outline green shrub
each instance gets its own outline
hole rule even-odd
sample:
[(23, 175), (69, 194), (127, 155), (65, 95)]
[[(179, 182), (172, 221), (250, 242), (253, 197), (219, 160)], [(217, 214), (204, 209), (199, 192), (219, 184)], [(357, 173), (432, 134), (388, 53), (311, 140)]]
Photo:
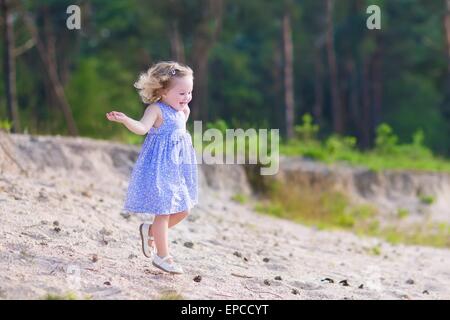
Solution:
[(0, 118), (0, 130), (4, 130), (9, 133), (11, 130), (12, 126), (12, 122), (11, 122), (6, 119), (2, 120)]
[(401, 208), (399, 210), (398, 208), (397, 215), (398, 217), (402, 219), (408, 216), (409, 216), (409, 211), (407, 209)]
[(309, 114), (307, 113), (303, 115), (302, 120), (302, 124), (300, 125), (295, 126), (294, 129), (298, 139), (302, 140), (303, 142), (307, 142), (311, 141), (316, 140), (318, 131), (319, 131), (319, 126), (313, 124), (313, 117)]
[(375, 245), (377, 246), (372, 247), (370, 251), (370, 253), (376, 256), (382, 255), (381, 254), (381, 247), (379, 245)]
[(429, 195), (421, 195), (423, 194), (419, 195), (419, 200), (420, 198), (421, 203), (428, 205), (430, 205), (434, 203), (435, 202), (435, 198), (433, 196)]
[(247, 203), (248, 199), (249, 198), (245, 195), (241, 194), (235, 194), (231, 199), (236, 202), (241, 203), (239, 204), (243, 204)]
[(266, 213), (277, 217), (282, 217), (283, 215), (283, 207), (278, 203), (274, 203), (270, 202), (268, 203), (260, 203), (256, 204), (255, 208), (255, 211), (262, 213)]
[(335, 160), (348, 160), (348, 156), (345, 156), (345, 153), (349, 152), (353, 152), (356, 144), (356, 138), (348, 136), (346, 137), (341, 137), (337, 135), (332, 135), (326, 140), (325, 145), (325, 149), (330, 159)]
[(380, 153), (393, 153), (397, 144), (398, 140), (398, 137), (394, 134), (392, 129), (388, 124), (384, 123), (383, 123), (377, 127), (376, 131), (375, 146), (375, 150)]
[(332, 135), (323, 142), (317, 139), (318, 126), (312, 125), (312, 118), (308, 115), (304, 115), (303, 125), (297, 126), (297, 138), (282, 142), (280, 146), (280, 153), (289, 156), (300, 156), (328, 163), (333, 163), (339, 161), (344, 161), (351, 165), (362, 165), (375, 171), (387, 169), (408, 169), (434, 171), (443, 171), (450, 172), (450, 161), (434, 156), (431, 150), (424, 145), (425, 136), (422, 130), (418, 130), (413, 134), (411, 143), (407, 144), (398, 144), (398, 139), (389, 125), (384, 123), (377, 128), (377, 135), (374, 149), (365, 151), (360, 151), (356, 149), (357, 141), (355, 137), (341, 137), (337, 135)]

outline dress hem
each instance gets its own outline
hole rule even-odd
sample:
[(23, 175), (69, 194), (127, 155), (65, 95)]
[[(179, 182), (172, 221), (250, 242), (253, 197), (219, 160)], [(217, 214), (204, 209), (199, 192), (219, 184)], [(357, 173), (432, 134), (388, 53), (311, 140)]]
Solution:
[(127, 209), (125, 207), (123, 210), (124, 213), (131, 214), (136, 214), (155, 215), (168, 215), (175, 214), (180, 212), (192, 210), (191, 209), (199, 203), (197, 202), (196, 202), (189, 206), (185, 207), (184, 209), (182, 208), (176, 211), (172, 212), (151, 212), (148, 210)]

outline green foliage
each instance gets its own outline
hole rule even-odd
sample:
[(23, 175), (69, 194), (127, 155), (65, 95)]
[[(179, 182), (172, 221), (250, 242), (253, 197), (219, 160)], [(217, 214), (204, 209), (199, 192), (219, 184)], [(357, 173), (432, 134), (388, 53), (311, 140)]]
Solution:
[(377, 256), (381, 255), (381, 247), (379, 245), (375, 245), (377, 246), (372, 247), (369, 252), (370, 253), (373, 255)]
[(387, 154), (392, 153), (394, 152), (397, 145), (398, 139), (398, 137), (394, 134), (392, 129), (388, 124), (384, 123), (380, 125), (379, 125), (376, 131), (375, 147), (375, 151), (379, 153), (383, 153)]
[(413, 135), (412, 142), (413, 146), (418, 147), (422, 147), (424, 146), (424, 142), (425, 136), (423, 130), (419, 129)]
[[(304, 224), (316, 227), (320, 229), (343, 229), (352, 231), (359, 235), (372, 236), (384, 239), (394, 244), (400, 243), (424, 245), (450, 248), (450, 225), (443, 223), (423, 223), (415, 225), (409, 225), (405, 228), (394, 226), (385, 226), (381, 228), (377, 209), (369, 204), (354, 204), (345, 193), (333, 191), (322, 187), (314, 189), (308, 185), (300, 185), (289, 182), (274, 181), (273, 187), (265, 189), (264, 197), (255, 207), (256, 211), (282, 218), (289, 219)], [(378, 245), (369, 249), (368, 254), (381, 255), (381, 249)], [(399, 218), (404, 218), (410, 213), (405, 209), (399, 209), (397, 214)]]
[(283, 210), (284, 212), (283, 206), (279, 203), (274, 203), (270, 202), (268, 203), (260, 203), (256, 204), (254, 208), (256, 212), (264, 213), (272, 215), (276, 217), (282, 217), (283, 215)]
[(396, 81), (388, 80), (387, 95), (392, 97), (389, 101), (387, 106), (385, 119), (395, 129), (400, 141), (406, 141), (415, 132), (420, 128), (423, 132), (425, 137), (424, 141), (428, 146), (441, 151), (445, 143), (443, 140), (443, 134), (448, 128), (448, 122), (442, 115), (439, 108), (443, 99), (442, 94), (432, 81), (432, 76), (419, 73), (415, 74), (410, 71), (405, 71)]
[(430, 195), (426, 195), (420, 194), (419, 196), (420, 202), (424, 204), (429, 205), (433, 204), (435, 202), (435, 198), (434, 197)]
[(126, 129), (120, 124), (111, 122), (106, 119), (106, 113), (114, 110), (123, 112), (132, 117), (141, 117), (144, 110), (140, 105), (136, 91), (130, 85), (134, 78), (132, 74), (123, 70), (120, 62), (111, 60), (103, 60), (95, 58), (91, 58), (82, 61), (73, 76), (68, 86), (67, 93), (70, 102), (73, 107), (73, 114), (80, 131), (89, 136), (100, 138), (105, 137), (118, 136), (125, 140)]
[(347, 160), (343, 155), (349, 152), (354, 152), (356, 144), (356, 137), (340, 137), (336, 135), (332, 135), (326, 140), (325, 145), (325, 149), (330, 158), (331, 159), (335, 159), (338, 157), (342, 160)]
[(313, 117), (309, 114), (307, 113), (303, 115), (302, 120), (302, 124), (300, 125), (295, 126), (295, 131), (297, 135), (297, 138), (305, 142), (310, 142), (316, 140), (318, 132), (319, 132), (319, 126), (315, 124), (313, 124)]
[[(353, 142), (333, 136), (332, 123), (335, 116), (328, 93), (330, 88), (330, 68), (320, 68), (326, 59), (318, 48), (323, 39), (324, 4), (313, 0), (280, 2), (250, 0), (227, 3), (223, 9), (220, 32), (212, 38), (216, 20), (205, 20), (199, 1), (183, 2), (182, 9), (178, 1), (107, 1), (95, 0), (80, 5), (90, 12), (79, 33), (60, 28), (67, 17), (65, 10), (70, 0), (24, 2), (25, 7), (36, 19), (39, 33), (44, 36), (43, 13), (50, 12), (49, 28), (53, 31), (58, 71), (81, 135), (127, 141), (124, 127), (104, 121), (104, 113), (116, 109), (138, 119), (142, 116), (143, 108), (133, 84), (139, 74), (156, 61), (174, 59), (174, 38), (177, 33), (181, 51), (187, 64), (198, 69), (198, 48), (207, 43), (212, 48), (200, 56), (207, 62), (206, 74), (206, 110), (201, 110), (222, 132), (226, 128), (279, 128), (284, 132), (285, 120), (283, 55), (280, 40), (282, 33), (282, 16), (287, 4), (290, 13), (294, 56), (300, 51), (302, 59), (294, 59), (293, 71), (296, 113), (304, 115), (295, 123), (296, 141), (287, 145), (288, 152), (326, 161), (370, 162), (376, 168), (408, 165), (407, 156), (399, 157), (403, 152), (417, 160), (417, 167), (439, 169), (447, 164), (434, 162), (430, 152), (448, 155), (450, 151), (450, 123), (446, 110), (448, 60), (445, 55), (446, 39), (442, 25), (442, 5), (431, 1), (410, 0), (405, 8), (404, 1), (375, 1), (383, 10), (383, 35), (363, 28), (368, 15), (349, 2), (336, 2), (333, 13), (335, 52), (342, 82), (339, 94), (346, 99), (343, 137), (351, 135), (359, 140), (365, 130), (372, 140), (372, 126), (381, 120), (389, 124), (378, 128), (376, 139), (367, 143), (377, 145), (370, 159), (353, 151)], [(32, 48), (17, 57), (17, 94), (21, 123), (33, 133), (44, 134), (67, 133), (67, 124), (51, 93), (46, 73), (36, 49)], [(24, 44), (30, 35), (20, 26), (21, 20), (15, 19), (16, 44)], [(3, 76), (0, 80), (0, 96), (5, 97), (5, 81)], [(5, 101), (0, 101), (0, 118), (6, 117)], [(419, 128), (422, 132), (411, 144), (408, 140)], [(311, 114), (317, 114), (319, 101), (322, 115), (313, 122)], [(363, 112), (368, 118), (364, 128), (359, 125)], [(376, 90), (364, 91), (365, 80)], [(382, 105), (377, 105), (376, 92), (381, 92)], [(200, 80), (202, 72), (194, 69), (196, 79)], [(329, 140), (319, 141), (319, 136), (330, 136)], [(386, 159), (395, 153), (400, 154), (397, 159)], [(368, 75), (363, 68), (369, 64)]]
[(292, 156), (298, 156), (298, 155), (327, 163), (341, 162), (345, 162), (352, 165), (361, 165), (377, 171), (387, 169), (407, 169), (437, 171), (450, 171), (450, 161), (445, 160), (434, 156), (431, 150), (424, 145), (425, 137), (424, 131), (420, 129), (414, 132), (411, 143), (399, 144), (397, 136), (388, 124), (384, 123), (377, 127), (376, 145), (373, 150), (361, 151), (356, 149), (357, 141), (355, 137), (342, 137), (333, 134), (323, 142), (309, 137), (305, 140), (298, 138), (282, 143), (280, 150), (281, 154)]
[(408, 217), (410, 213), (409, 212), (407, 209), (401, 208), (397, 210), (397, 216), (401, 219)]
[(262, 191), (265, 196), (264, 200), (256, 204), (255, 209), (256, 211), (269, 214), (278, 217), (290, 219), (310, 225), (314, 225), (321, 228), (334, 228), (353, 229), (359, 226), (363, 222), (370, 221), (375, 217), (377, 212), (375, 208), (367, 204), (359, 205), (353, 205), (344, 193), (325, 189), (317, 190), (312, 190), (309, 186), (305, 186), (291, 183), (284, 183), (278, 180), (274, 180)]
[(10, 131), (12, 127), (12, 122), (11, 122), (6, 119), (0, 119), (0, 130), (5, 130), (6, 132), (10, 132)]
[(232, 200), (241, 204), (244, 204), (248, 202), (248, 197), (246, 195), (238, 193), (239, 194), (236, 194), (231, 198)]
[(399, 244), (399, 243), (415, 245), (423, 245), (437, 247), (450, 248), (450, 225), (443, 223), (435, 224), (437, 223), (429, 223), (427, 224), (420, 224), (409, 226), (407, 230), (403, 230), (398, 227), (389, 227), (372, 234), (374, 236), (381, 237), (394, 244)]

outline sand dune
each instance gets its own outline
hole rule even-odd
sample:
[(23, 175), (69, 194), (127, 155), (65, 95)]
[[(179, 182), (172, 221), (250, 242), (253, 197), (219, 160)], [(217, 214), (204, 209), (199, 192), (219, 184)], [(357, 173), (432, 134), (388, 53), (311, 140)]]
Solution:
[[(249, 193), (241, 166), (201, 167), (201, 182), (200, 203), (187, 219), (170, 231), (171, 253), (186, 271), (185, 275), (175, 276), (165, 274), (154, 268), (141, 252), (138, 227), (143, 218), (138, 216), (126, 217), (120, 212), (130, 170), (139, 148), (91, 139), (13, 135), (8, 147), (10, 155), (16, 159), (16, 164), (0, 149), (0, 299), (42, 299), (48, 294), (71, 295), (81, 299), (160, 299), (172, 294), (184, 299), (450, 299), (450, 250), (415, 246), (392, 246), (378, 239), (360, 238), (350, 233), (321, 231), (256, 213), (249, 207), (229, 200), (234, 192)], [(373, 254), (373, 247), (379, 248), (379, 255)], [(19, 165), (27, 171), (21, 172)]]

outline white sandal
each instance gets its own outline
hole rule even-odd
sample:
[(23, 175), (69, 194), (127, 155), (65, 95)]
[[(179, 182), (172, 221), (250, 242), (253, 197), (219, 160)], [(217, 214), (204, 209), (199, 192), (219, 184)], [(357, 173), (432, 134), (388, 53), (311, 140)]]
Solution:
[(168, 272), (174, 274), (180, 274), (184, 273), (183, 269), (181, 267), (174, 263), (168, 263), (167, 260), (172, 257), (168, 254), (167, 256), (162, 258), (155, 254), (153, 260), (152, 264), (156, 267), (166, 272)]
[(148, 224), (144, 223), (140, 225), (140, 233), (142, 244), (142, 249), (143, 253), (147, 258), (151, 258), (153, 257), (155, 253), (155, 249), (153, 246), (149, 246), (148, 241), (154, 241), (154, 240), (153, 236), (149, 236), (149, 229), (151, 228), (152, 224)]

